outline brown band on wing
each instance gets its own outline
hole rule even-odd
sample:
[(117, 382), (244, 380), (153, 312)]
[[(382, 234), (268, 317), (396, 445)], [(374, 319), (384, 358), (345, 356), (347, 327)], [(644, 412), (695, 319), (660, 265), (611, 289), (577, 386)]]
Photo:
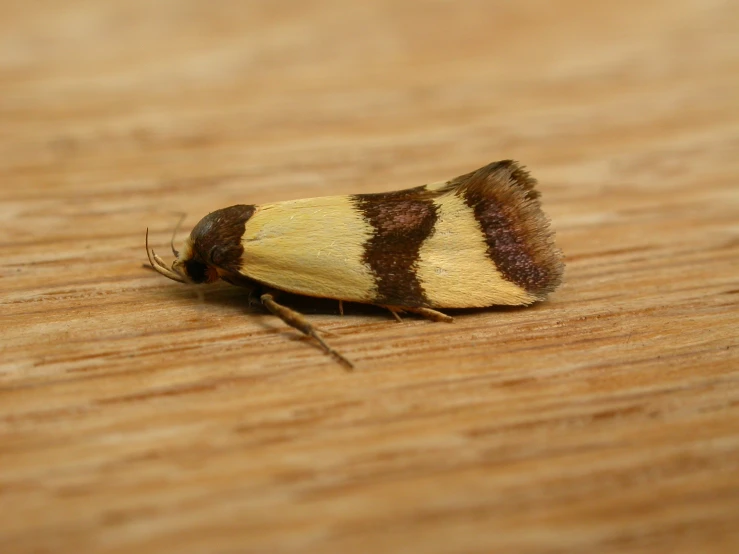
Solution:
[(192, 244), (193, 256), (196, 261), (210, 265), (232, 273), (237, 273), (241, 266), (243, 252), (242, 239), (246, 223), (254, 213), (256, 207), (252, 205), (237, 205), (215, 211), (204, 217), (192, 230), (190, 236)]
[(543, 298), (560, 284), (564, 267), (561, 258), (561, 253), (554, 244), (548, 218), (542, 211), (538, 200), (539, 194), (535, 189), (536, 181), (527, 172), (510, 159), (489, 165), (459, 179), (468, 179), (468, 183), (459, 188), (467, 205), (472, 209), (484, 235), (487, 246), (487, 253), (505, 279), (523, 288), (537, 297)]
[(432, 199), (423, 194), (427, 187), (421, 186), (414, 189), (378, 194), (355, 195), (353, 198), (357, 207), (373, 228), (373, 236), (364, 243), (364, 260), (373, 272), (378, 292), (376, 303), (398, 306), (423, 306), (428, 303), (416, 273), (416, 268), (422, 244), (433, 232), (437, 216), (437, 208)]

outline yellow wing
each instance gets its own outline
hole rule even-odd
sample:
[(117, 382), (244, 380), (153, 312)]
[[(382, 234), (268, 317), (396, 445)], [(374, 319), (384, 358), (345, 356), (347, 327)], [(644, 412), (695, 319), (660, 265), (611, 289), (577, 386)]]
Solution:
[(370, 268), (363, 260), (363, 245), (372, 237), (373, 229), (356, 208), (348, 195), (289, 201), (258, 206), (246, 225), (242, 240), (243, 252), (241, 273), (250, 278), (278, 289), (309, 296), (333, 298), (359, 302), (373, 302), (377, 294), (374, 276)]
[(547, 218), (540, 209), (534, 180), (512, 161), (494, 163), (448, 182), (388, 193), (306, 199), (258, 206), (246, 225), (242, 240), (243, 252), (240, 274), (278, 289), (304, 295), (403, 307), (459, 308), (527, 304), (542, 299), (560, 283), (563, 268), (561, 254), (554, 245)]

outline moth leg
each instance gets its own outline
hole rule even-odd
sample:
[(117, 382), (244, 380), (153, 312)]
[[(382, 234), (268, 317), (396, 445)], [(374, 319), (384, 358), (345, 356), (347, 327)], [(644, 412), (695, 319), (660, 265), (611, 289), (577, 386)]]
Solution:
[(344, 316), (343, 303), (343, 301), (341, 300), (339, 300), (339, 311), (341, 316)]
[(402, 323), (402, 319), (399, 314), (400, 310), (397, 309), (392, 307), (386, 306), (386, 310), (387, 308), (392, 314), (396, 320), (397, 322)]
[(302, 314), (287, 307), (277, 303), (274, 299), (272, 294), (266, 293), (261, 295), (260, 299), (262, 303), (270, 312), (279, 317), (282, 321), (312, 338), (316, 340), (326, 353), (333, 357), (348, 369), (353, 369), (354, 365), (336, 351), (327, 345), (317, 333), (315, 329), (305, 318)]
[(438, 322), (443, 322), (452, 323), (454, 320), (454, 318), (443, 313), (429, 308), (417, 307), (419, 308), (404, 308), (404, 310), (412, 313), (416, 313), (430, 320)]
[(256, 304), (258, 303), (257, 298), (257, 292), (255, 289), (251, 289), (248, 294), (247, 299), (249, 309), (250, 308)]

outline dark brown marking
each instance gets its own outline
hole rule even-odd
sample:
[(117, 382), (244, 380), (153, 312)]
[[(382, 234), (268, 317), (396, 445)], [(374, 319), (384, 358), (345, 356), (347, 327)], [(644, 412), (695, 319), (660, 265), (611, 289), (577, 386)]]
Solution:
[(416, 275), (416, 270), (420, 249), (423, 243), (433, 232), (437, 216), (437, 208), (423, 185), (412, 189), (386, 193), (358, 195), (353, 197), (357, 207), (372, 226), (374, 234), (364, 245), (364, 260), (373, 272), (378, 291), (375, 303), (396, 306), (423, 306), (427, 304), (424, 292)]
[(192, 257), (184, 261), (184, 268), (191, 280), (196, 283), (209, 282), (218, 276), (210, 269), (218, 268), (230, 273), (237, 274), (240, 268), (243, 251), (241, 240), (244, 233), (246, 223), (255, 211), (254, 205), (237, 205), (215, 211), (202, 218), (190, 233), (190, 239), (192, 243)]
[(487, 253), (505, 278), (540, 298), (544, 297), (560, 284), (564, 267), (561, 253), (554, 244), (548, 220), (542, 211), (538, 199), (540, 194), (535, 189), (536, 181), (526, 171), (511, 160), (493, 163), (474, 172), (458, 178), (453, 181), (459, 184), (458, 194), (462, 195), (466, 203), (473, 211), (476, 219), (480, 225), (487, 245)]

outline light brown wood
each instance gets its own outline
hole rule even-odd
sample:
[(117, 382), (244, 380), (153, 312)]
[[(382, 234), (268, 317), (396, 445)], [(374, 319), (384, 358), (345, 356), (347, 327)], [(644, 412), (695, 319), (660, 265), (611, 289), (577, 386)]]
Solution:
[[(739, 540), (739, 3), (726, 1), (686, 0), (599, 2), (378, 1), (210, 2), (80, 1), (36, 3), (0, 2), (0, 271), (2, 343), (0, 362), (0, 553), (412, 552), (419, 553), (550, 552), (738, 552)], [(345, 303), (297, 304), (357, 368), (349, 374), (312, 344), (228, 285), (216, 286), (200, 301), (194, 291), (143, 269), (145, 227), (163, 257), (179, 211), (189, 214), (186, 227), (216, 207), (322, 195), (382, 191), (442, 180), (505, 157), (520, 160), (535, 174), (567, 260), (566, 282), (551, 300), (528, 309), (496, 309), (457, 313), (453, 324), (435, 323), (407, 314), (400, 325), (386, 312)]]

